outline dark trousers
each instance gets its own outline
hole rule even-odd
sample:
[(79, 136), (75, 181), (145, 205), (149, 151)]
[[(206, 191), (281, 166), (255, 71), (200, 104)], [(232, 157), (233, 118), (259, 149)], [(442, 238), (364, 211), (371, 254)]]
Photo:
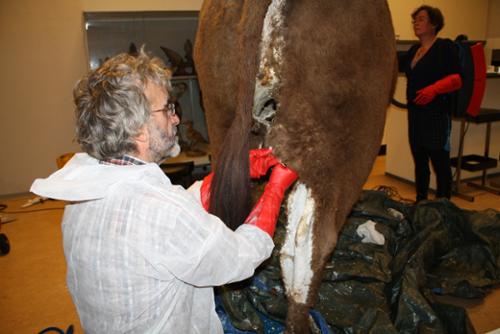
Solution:
[(434, 170), (436, 174), (437, 188), (436, 198), (444, 197), (449, 199), (451, 197), (452, 177), (449, 151), (442, 149), (429, 149), (422, 147), (412, 147), (411, 150), (415, 165), (415, 172), (416, 198), (417, 202), (424, 199), (427, 199), (430, 179), (429, 159), (431, 162)]

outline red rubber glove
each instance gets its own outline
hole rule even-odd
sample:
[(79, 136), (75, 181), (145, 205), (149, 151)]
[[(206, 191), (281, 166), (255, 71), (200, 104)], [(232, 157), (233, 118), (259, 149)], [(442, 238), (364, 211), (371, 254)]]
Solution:
[(425, 105), (429, 103), (439, 94), (443, 94), (452, 92), (457, 90), (461, 88), (462, 84), (461, 78), (459, 74), (451, 74), (422, 89), (417, 92), (417, 96), (414, 100), (415, 105)]
[(213, 172), (212, 172), (208, 174), (208, 175), (204, 177), (200, 190), (201, 203), (205, 210), (208, 211), (210, 202), (210, 190), (211, 184), (213, 177)]
[(267, 174), (267, 171), (273, 166), (279, 163), (277, 159), (272, 153), (272, 148), (264, 148), (262, 149), (256, 149), (250, 150), (249, 156), (250, 174), (250, 178), (257, 179)]
[[(249, 151), (250, 178), (257, 179), (267, 174), (267, 171), (273, 166), (279, 163), (277, 159), (272, 153), (272, 148), (266, 148), (262, 149), (253, 149)], [(200, 190), (201, 196), (201, 201), (204, 208), (208, 210), (210, 199), (210, 188), (213, 176), (213, 173), (209, 173), (203, 180), (202, 185)]]
[(286, 190), (298, 177), (297, 173), (281, 164), (279, 164), (274, 167), (269, 180), (265, 188), (263, 193), (247, 218), (244, 223), (247, 224), (254, 225), (268, 234), (273, 237), (282, 201)]

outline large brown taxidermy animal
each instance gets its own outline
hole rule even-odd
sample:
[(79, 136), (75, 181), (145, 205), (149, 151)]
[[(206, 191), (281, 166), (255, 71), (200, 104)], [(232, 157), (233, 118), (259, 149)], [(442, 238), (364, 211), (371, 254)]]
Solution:
[(195, 49), (195, 58), (212, 147), (215, 154), (215, 176), (212, 184), (210, 210), (224, 220), (233, 229), (243, 222), (250, 209), (249, 190), (248, 149), (259, 147), (271, 147), (280, 160), (298, 172), (299, 180), (290, 192), (287, 201), (287, 238), (281, 251), (281, 266), (289, 303), (286, 330), (291, 333), (305, 333), (309, 331), (308, 312), (314, 303), (325, 265), (336, 244), (338, 234), (370, 171), (380, 146), (386, 112), (393, 90), (396, 72), (395, 37), (387, 2), (380, 0), (245, 0), (237, 1), (205, 0), (201, 10)]

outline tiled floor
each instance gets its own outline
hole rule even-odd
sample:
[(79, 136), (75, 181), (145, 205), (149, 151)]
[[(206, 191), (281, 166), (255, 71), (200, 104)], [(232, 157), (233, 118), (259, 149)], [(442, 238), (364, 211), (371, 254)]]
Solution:
[[(1, 232), (7, 235), (11, 244), (11, 252), (6, 256), (0, 257), (0, 334), (21, 333), (37, 333), (47, 327), (55, 326), (66, 330), (71, 323), (75, 326), (75, 334), (83, 334), (76, 312), (65, 286), (65, 265), (62, 248), (60, 223), (63, 211), (63, 202), (49, 201), (22, 210), (21, 205), (33, 196), (11, 198), (0, 198), (0, 202), (8, 205), (7, 211), (23, 211), (23, 213), (7, 214), (18, 219), (1, 227)], [(477, 333), (484, 333), (500, 327), (500, 289), (496, 289), (483, 301), (469, 301), (466, 306)], [(364, 188), (371, 189), (380, 185), (394, 187), (403, 198), (414, 199), (413, 186), (385, 175), (385, 157), (379, 157)], [(476, 191), (477, 197), (473, 203), (456, 198), (451, 199), (459, 207), (476, 210), (494, 208), (500, 211), (500, 197), (492, 194)], [(40, 209), (44, 211), (28, 212)]]

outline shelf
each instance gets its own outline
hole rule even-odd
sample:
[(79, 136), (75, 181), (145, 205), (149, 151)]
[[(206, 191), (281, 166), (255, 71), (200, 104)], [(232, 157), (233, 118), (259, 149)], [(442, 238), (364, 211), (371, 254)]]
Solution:
[(489, 79), (490, 78), (500, 78), (500, 73), (487, 73), (486, 77)]
[[(471, 155), (466, 155), (462, 157), (461, 164), (460, 168), (467, 171), (471, 172), (482, 171), (493, 168), (496, 168), (497, 164), (497, 160), (495, 159), (478, 155), (473, 154)], [(451, 158), (451, 165), (456, 168), (458, 164), (458, 157), (454, 157), (456, 158)]]

